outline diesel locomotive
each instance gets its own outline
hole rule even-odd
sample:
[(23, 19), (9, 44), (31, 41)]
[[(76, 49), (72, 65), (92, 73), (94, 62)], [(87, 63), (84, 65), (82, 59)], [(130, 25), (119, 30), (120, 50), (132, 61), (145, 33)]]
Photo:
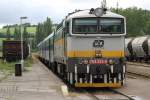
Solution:
[(124, 16), (111, 12), (105, 8), (95, 8), (97, 9), (91, 8), (93, 9), (81, 10), (77, 10), (73, 12), (68, 14), (64, 19), (57, 27), (53, 33), (52, 33), (42, 41), (38, 44), (39, 52), (39, 58), (48, 65), (51, 70), (59, 75), (62, 79), (66, 81), (70, 84), (76, 87), (121, 87), (125, 82), (126, 65), (124, 60), (125, 56), (125, 46), (126, 24), (126, 20)]

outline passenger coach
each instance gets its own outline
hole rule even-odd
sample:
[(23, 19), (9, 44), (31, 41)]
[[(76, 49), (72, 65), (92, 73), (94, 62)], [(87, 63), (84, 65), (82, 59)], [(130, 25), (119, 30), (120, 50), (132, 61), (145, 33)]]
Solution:
[(123, 85), (125, 78), (125, 73), (126, 67), (124, 59), (125, 56), (124, 51), (125, 44), (126, 26), (126, 22), (125, 17), (111, 12), (104, 8), (99, 8), (93, 9), (86, 10), (77, 10), (73, 13), (69, 13), (66, 17), (57, 27), (55, 31), (51, 34), (43, 41), (38, 45), (40, 54), (40, 58), (42, 58), (45, 63), (49, 64), (51, 69), (65, 80), (76, 87), (119, 87)]

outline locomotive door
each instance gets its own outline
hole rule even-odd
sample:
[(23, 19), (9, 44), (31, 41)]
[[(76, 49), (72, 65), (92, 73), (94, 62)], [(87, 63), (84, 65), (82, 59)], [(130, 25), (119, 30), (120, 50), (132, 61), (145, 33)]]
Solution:
[(67, 35), (69, 32), (69, 22), (66, 22), (65, 25), (65, 27), (63, 31), (63, 38), (64, 48), (63, 46), (64, 54), (65, 59), (67, 55)]

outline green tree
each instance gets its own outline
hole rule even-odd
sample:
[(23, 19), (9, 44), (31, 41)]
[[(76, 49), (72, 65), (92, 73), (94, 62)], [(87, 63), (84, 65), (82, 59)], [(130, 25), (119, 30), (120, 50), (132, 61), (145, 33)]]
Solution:
[(35, 35), (36, 40), (36, 44), (40, 43), (42, 40), (50, 34), (52, 33), (52, 23), (51, 19), (47, 17), (46, 21), (42, 22), (44, 23), (40, 23), (37, 25), (36, 32), (36, 37)]
[[(120, 8), (118, 9), (118, 13), (126, 17), (127, 25), (126, 24), (127, 28), (127, 36), (137, 36), (146, 35), (150, 34), (150, 11), (141, 9), (142, 8), (132, 7), (131, 7), (129, 8), (124, 9)], [(115, 8), (111, 8), (112, 11), (115, 12), (116, 12), (116, 9)]]
[(27, 27), (25, 25), (23, 32), (23, 40), (27, 42), (28, 44), (28, 36)]
[(10, 27), (8, 25), (6, 34), (7, 36), (7, 40), (10, 40), (11, 38), (10, 31)]
[(20, 33), (18, 28), (16, 27), (15, 26), (14, 33), (14, 40), (20, 40)]
[(47, 36), (52, 33), (52, 23), (51, 19), (47, 17), (47, 19), (45, 23), (46, 35)]
[(36, 29), (36, 44), (40, 43), (44, 38), (45, 37), (43, 25), (42, 23), (39, 23)]

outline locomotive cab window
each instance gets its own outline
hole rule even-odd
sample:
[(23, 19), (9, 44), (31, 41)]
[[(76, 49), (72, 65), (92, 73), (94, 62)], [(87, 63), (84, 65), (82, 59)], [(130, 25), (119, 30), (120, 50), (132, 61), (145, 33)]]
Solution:
[(98, 23), (97, 19), (74, 19), (73, 24), (73, 33), (81, 34), (79, 33), (83, 34), (82, 33), (84, 34), (91, 33), (97, 33), (97, 27)]
[(73, 22), (73, 33), (76, 34), (123, 34), (124, 32), (124, 20), (120, 18), (94, 18), (96, 19), (92, 18), (76, 18), (78, 19), (74, 19)]
[(122, 19), (112, 19), (109, 18), (105, 19), (100, 19), (100, 26), (99, 24), (100, 28), (99, 28), (101, 33), (107, 33), (110, 34), (108, 33), (114, 34), (112, 33), (117, 34), (124, 33), (124, 24)]

